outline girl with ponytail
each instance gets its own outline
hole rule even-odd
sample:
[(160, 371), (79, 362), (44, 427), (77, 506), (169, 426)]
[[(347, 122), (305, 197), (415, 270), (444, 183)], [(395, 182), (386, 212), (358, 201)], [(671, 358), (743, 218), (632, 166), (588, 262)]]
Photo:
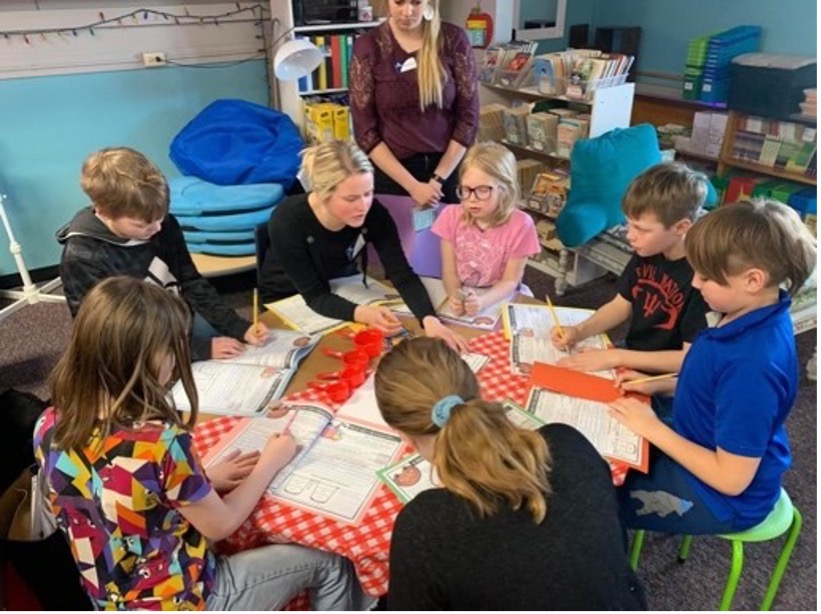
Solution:
[(519, 428), (507, 419), (502, 405), (482, 399), (475, 375), (455, 351), (437, 339), (419, 338), (404, 341), (382, 359), (375, 378), (376, 398), (382, 417), (432, 463), (438, 488), (421, 493), (400, 512), (393, 533), (390, 557), (391, 578), (388, 605), (390, 609), (512, 610), (645, 609), (644, 592), (627, 561), (625, 535), (619, 520), (616, 496), (607, 464), (583, 436), (567, 425), (553, 424), (532, 432)]

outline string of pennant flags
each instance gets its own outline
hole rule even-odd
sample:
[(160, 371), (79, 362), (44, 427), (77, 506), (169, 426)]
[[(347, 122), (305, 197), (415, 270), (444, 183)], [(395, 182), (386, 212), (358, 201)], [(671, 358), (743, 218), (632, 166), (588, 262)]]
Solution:
[(95, 30), (104, 29), (164, 25), (211, 25), (218, 26), (222, 23), (242, 21), (238, 17), (261, 19), (268, 7), (260, 3), (244, 7), (237, 1), (235, 9), (218, 14), (192, 15), (186, 6), (182, 14), (148, 8), (140, 8), (124, 14), (108, 18), (101, 10), (98, 14), (99, 20), (84, 25), (47, 28), (8, 30), (0, 30), (0, 38), (8, 40), (19, 38), (31, 46), (37, 40), (45, 41), (54, 36), (64, 40), (85, 33), (95, 37)]

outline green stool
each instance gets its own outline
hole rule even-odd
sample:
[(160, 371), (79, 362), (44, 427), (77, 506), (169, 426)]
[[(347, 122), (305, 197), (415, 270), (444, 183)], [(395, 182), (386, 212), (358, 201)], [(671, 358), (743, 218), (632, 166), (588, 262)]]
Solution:
[[(716, 536), (732, 541), (732, 562), (730, 572), (719, 609), (723, 611), (730, 610), (743, 566), (743, 542), (758, 542), (769, 541), (789, 532), (776, 565), (760, 610), (765, 611), (770, 610), (800, 532), (802, 523), (802, 517), (799, 511), (792, 503), (786, 491), (782, 487), (780, 497), (773, 510), (760, 524), (742, 532)], [(645, 534), (644, 530), (636, 530), (629, 557), (631, 568), (637, 569)], [(687, 558), (693, 537), (688, 535), (683, 538), (679, 551), (679, 561), (683, 563)]]

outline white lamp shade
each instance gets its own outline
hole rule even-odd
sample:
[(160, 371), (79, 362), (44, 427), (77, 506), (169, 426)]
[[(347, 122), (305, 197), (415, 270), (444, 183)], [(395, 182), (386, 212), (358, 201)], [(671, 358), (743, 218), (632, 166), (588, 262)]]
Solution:
[(309, 41), (304, 39), (294, 39), (286, 42), (280, 46), (275, 55), (274, 62), (274, 73), (279, 80), (296, 80), (306, 76), (316, 69), (323, 60), (323, 55), (319, 48)]

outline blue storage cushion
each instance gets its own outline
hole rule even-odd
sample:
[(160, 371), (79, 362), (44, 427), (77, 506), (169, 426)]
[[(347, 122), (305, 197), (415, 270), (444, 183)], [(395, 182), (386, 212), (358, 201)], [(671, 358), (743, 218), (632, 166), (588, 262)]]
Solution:
[(170, 210), (175, 216), (198, 215), (209, 213), (235, 212), (265, 208), (269, 209), (284, 198), (284, 189), (279, 183), (262, 183), (258, 184), (221, 186), (193, 177), (178, 177), (169, 181), (170, 197)]
[(299, 153), (305, 145), (295, 124), (287, 115), (271, 108), (242, 100), (225, 99), (215, 101), (198, 113), (174, 138), (170, 146), (169, 157), (183, 175), (191, 175), (219, 185), (229, 185), (263, 183), (279, 183), (289, 187), (295, 179), (300, 163)]
[(578, 140), (572, 149), (570, 161), (571, 187), (565, 206), (559, 214), (556, 224), (558, 237), (566, 247), (576, 247), (582, 245), (603, 231), (625, 221), (621, 208), (621, 200), (632, 180), (645, 170), (662, 161), (655, 128), (648, 123), (629, 128), (612, 130), (596, 138)]
[(274, 207), (236, 214), (222, 215), (182, 216), (176, 216), (184, 230), (221, 231), (253, 231), (255, 226), (268, 221)]
[(254, 230), (234, 231), (209, 231), (187, 230), (183, 232), (186, 243), (232, 243), (254, 241)]
[(228, 244), (193, 243), (188, 246), (191, 253), (196, 253), (220, 256), (250, 256), (255, 254), (255, 245), (252, 243)]

